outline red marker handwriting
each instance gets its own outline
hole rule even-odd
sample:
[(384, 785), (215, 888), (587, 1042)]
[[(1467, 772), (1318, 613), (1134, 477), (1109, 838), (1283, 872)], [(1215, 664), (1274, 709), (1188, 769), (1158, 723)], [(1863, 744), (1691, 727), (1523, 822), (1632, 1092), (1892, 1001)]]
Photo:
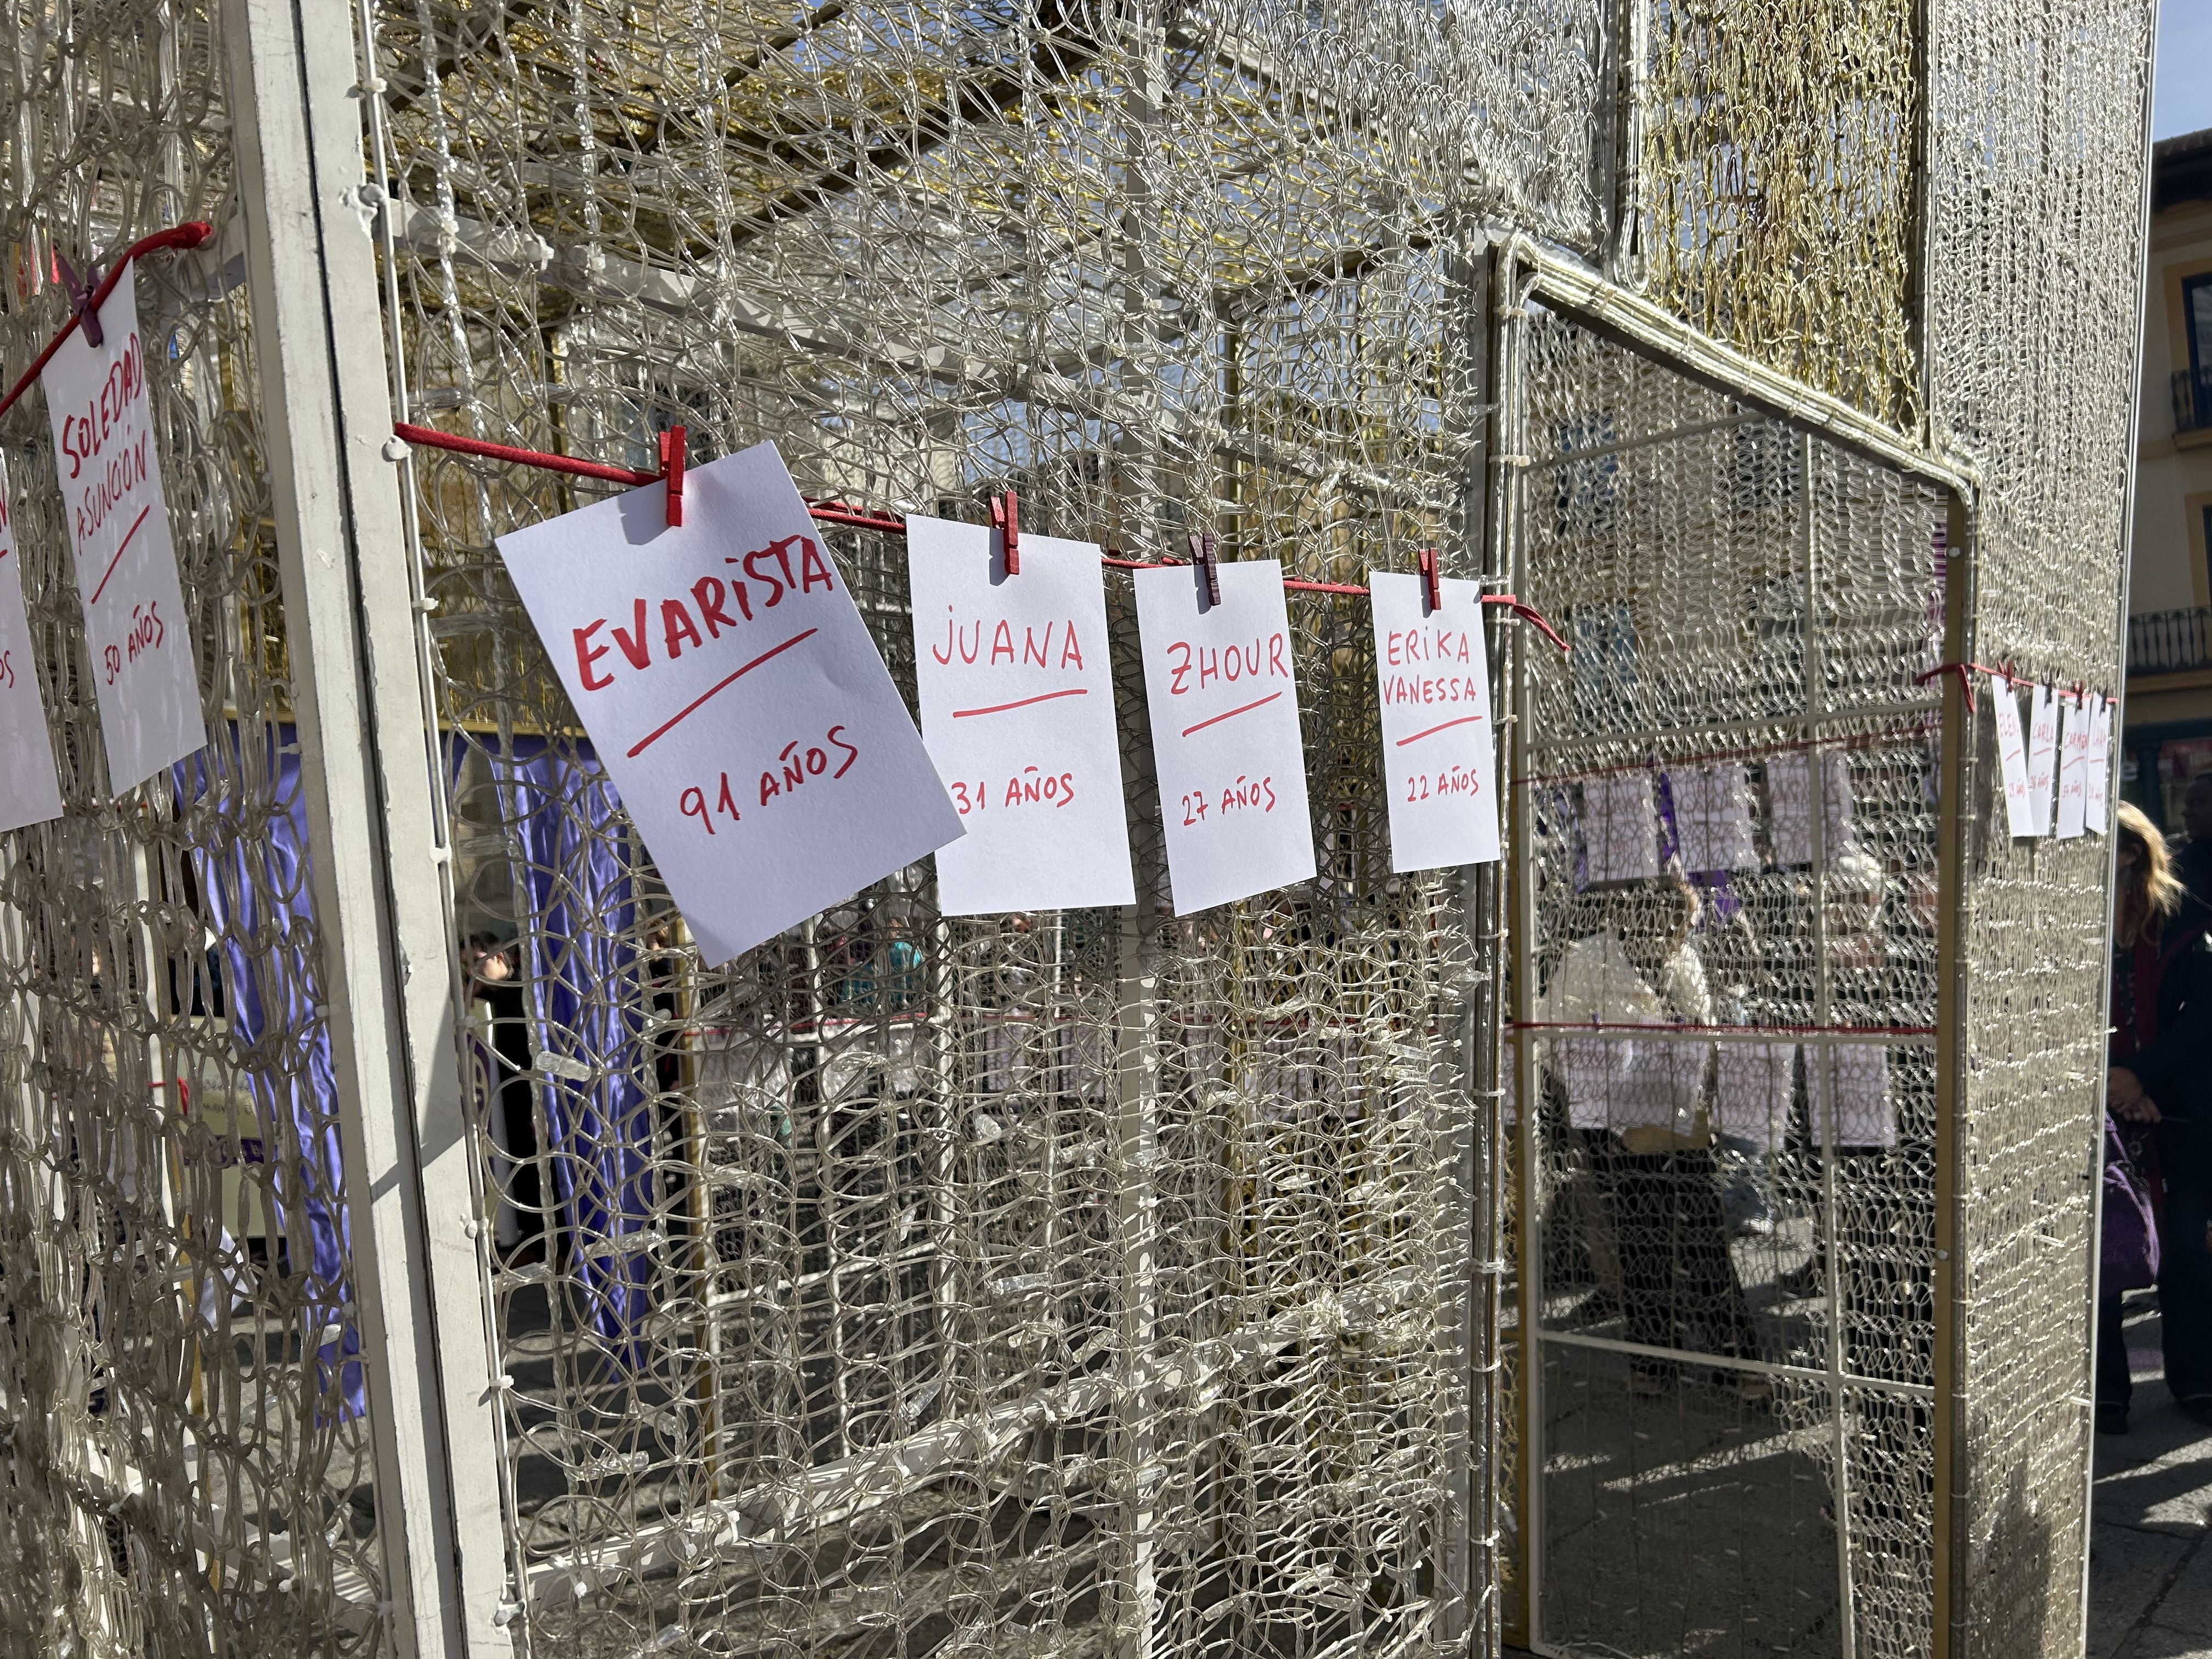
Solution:
[(1182, 797), (1183, 826), (1193, 827), (1205, 823), (1211, 814), (1220, 819), (1235, 813), (1255, 809), (1264, 815), (1275, 810), (1279, 799), (1273, 787), (1271, 774), (1255, 781), (1244, 775), (1239, 775), (1233, 782), (1221, 787), (1217, 797), (1210, 799), (1208, 790), (1187, 793)]
[(1485, 718), (1478, 714), (1456, 718), (1427, 728), (1396, 740), (1395, 746), (1403, 747), (1438, 733), (1462, 726), (1480, 722)]
[(1195, 646), (1183, 640), (1172, 642), (1165, 649), (1170, 664), (1170, 694), (1176, 697), (1206, 687), (1215, 683), (1231, 684), (1268, 678), (1291, 678), (1287, 640), (1280, 632), (1255, 639), (1249, 644), (1221, 647)]
[(132, 606), (132, 624), (122, 645), (111, 643), (103, 647), (102, 657), (106, 684), (113, 685), (126, 661), (134, 665), (144, 653), (158, 648), (166, 640), (166, 624), (158, 614), (158, 601), (149, 601), (143, 605)]
[(1479, 774), (1474, 768), (1454, 766), (1430, 774), (1418, 774), (1408, 776), (1406, 803), (1412, 804), (1435, 798), (1479, 794), (1482, 789)]
[[(1077, 793), (1072, 771), (1048, 775), (1035, 765), (1028, 765), (1019, 774), (1008, 777), (998, 804), (1003, 811), (1030, 805), (1046, 805), (1061, 809), (1073, 803)], [(956, 781), (949, 787), (957, 811), (963, 817), (988, 811), (992, 805), (992, 792), (987, 780), (978, 779), (972, 782)]]
[(941, 665), (950, 666), (956, 659), (966, 665), (1083, 669), (1084, 660), (1073, 622), (1048, 623), (1041, 633), (1033, 627), (1024, 625), (1018, 648), (1012, 623), (1004, 618), (997, 621), (987, 649), (983, 640), (988, 619), (977, 617), (971, 625), (959, 623), (948, 605), (947, 637), (944, 646), (931, 645), (931, 657)]
[[(726, 580), (714, 575), (701, 576), (683, 596), (635, 599), (628, 619), (601, 617), (572, 631), (580, 685), (584, 691), (599, 691), (613, 684), (619, 664), (642, 674), (657, 664), (678, 660), (686, 649), (702, 649), (742, 621), (750, 623), (757, 612), (775, 609), (787, 596), (836, 588), (830, 567), (811, 537), (794, 534), (754, 552), (724, 561), (743, 573)], [(603, 629), (608, 632), (606, 642), (594, 642)]]
[[(794, 739), (779, 751), (773, 764), (759, 772), (755, 807), (764, 807), (811, 784), (842, 779), (858, 760), (859, 748), (845, 738), (845, 725), (831, 726), (819, 742)], [(714, 820), (718, 814), (733, 823), (742, 822), (738, 786), (724, 769), (712, 789), (696, 783), (679, 793), (679, 811), (699, 820), (710, 836), (719, 833)]]

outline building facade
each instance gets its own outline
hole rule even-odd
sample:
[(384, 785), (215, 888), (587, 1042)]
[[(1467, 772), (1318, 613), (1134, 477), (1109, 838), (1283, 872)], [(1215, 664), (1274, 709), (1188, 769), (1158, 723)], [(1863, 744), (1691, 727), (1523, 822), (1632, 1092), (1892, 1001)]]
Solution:
[(2191, 778), (2212, 769), (2212, 129), (2164, 140), (2154, 146), (2136, 491), (2134, 512), (2123, 793), (2171, 830), (2180, 829), (2182, 801)]

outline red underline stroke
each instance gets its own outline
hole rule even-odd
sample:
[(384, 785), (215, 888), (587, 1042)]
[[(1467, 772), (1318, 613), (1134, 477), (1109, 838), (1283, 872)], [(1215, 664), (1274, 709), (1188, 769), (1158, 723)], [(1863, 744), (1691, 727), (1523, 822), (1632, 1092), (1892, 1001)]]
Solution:
[(1276, 701), (1284, 694), (1279, 691), (1255, 702), (1209, 718), (1183, 730), (1181, 735), (1186, 738), (1212, 726)]
[(1395, 746), (1405, 746), (1440, 732), (1462, 725), (1480, 721), (1485, 717), (1479, 715), (1471, 715), (1454, 720), (1396, 740)]
[(963, 718), (1005, 712), (1066, 696), (1086, 695), (1088, 688), (1079, 687), (1063, 690), (1030, 697), (1003, 704), (982, 708), (957, 710), (953, 712), (953, 718)]
[(720, 692), (750, 672), (819, 631), (817, 627), (788, 639), (748, 662), (722, 679), (629, 749), (627, 757), (635, 759), (646, 749)]
[(123, 538), (87, 606), (96, 605), (129, 544), (150, 513), (152, 504), (150, 501), (142, 511)]

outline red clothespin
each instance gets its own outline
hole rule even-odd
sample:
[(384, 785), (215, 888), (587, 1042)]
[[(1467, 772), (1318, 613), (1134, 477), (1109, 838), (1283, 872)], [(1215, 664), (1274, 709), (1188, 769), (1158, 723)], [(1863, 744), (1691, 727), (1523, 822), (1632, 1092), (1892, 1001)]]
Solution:
[(90, 266), (81, 278), (67, 259), (58, 252), (53, 254), (56, 278), (71, 297), (81, 331), (87, 343), (96, 349), (104, 346), (104, 333), (90, 300), (97, 286), (97, 269)]
[(1440, 611), (1442, 607), (1440, 550), (1433, 547), (1424, 547), (1418, 551), (1419, 570), (1423, 580), (1426, 605), (1430, 612)]
[(1190, 532), (1188, 540), (1193, 561), (1203, 574), (1209, 606), (1217, 606), (1222, 604), (1214, 538), (1210, 533)]
[(1002, 534), (1006, 572), (1010, 576), (1020, 574), (1018, 506), (1017, 493), (1010, 488), (1001, 495), (994, 495), (989, 501), (991, 522)]
[(686, 428), (677, 424), (660, 433), (658, 441), (666, 492), (666, 523), (671, 526), (680, 526), (684, 524), (683, 492), (686, 455)]

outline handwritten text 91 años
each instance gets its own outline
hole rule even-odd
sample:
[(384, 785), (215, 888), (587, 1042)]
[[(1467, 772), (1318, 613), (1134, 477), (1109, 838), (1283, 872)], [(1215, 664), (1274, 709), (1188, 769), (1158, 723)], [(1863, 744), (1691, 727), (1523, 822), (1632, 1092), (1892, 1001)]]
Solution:
[[(603, 617), (572, 631), (580, 685), (585, 691), (602, 691), (615, 684), (615, 663), (626, 662), (632, 670), (644, 672), (658, 661), (676, 662), (686, 648), (701, 649), (723, 632), (778, 606), (788, 597), (836, 589), (831, 568), (811, 537), (793, 535), (724, 562), (736, 568), (729, 580), (704, 575), (692, 584), (687, 595), (661, 599), (656, 606), (644, 596), (635, 599), (629, 626)], [(594, 643), (602, 629), (607, 629), (611, 643)]]
[[(843, 778), (859, 758), (859, 747), (846, 738), (847, 727), (842, 724), (831, 726), (818, 744), (796, 739), (784, 745), (773, 765), (759, 774), (754, 808), (765, 807), (817, 782), (832, 782)], [(743, 789), (724, 769), (712, 787), (695, 783), (681, 790), (678, 805), (682, 814), (696, 818), (710, 836), (718, 834), (714, 817), (719, 814), (732, 823), (742, 822), (738, 797)]]

